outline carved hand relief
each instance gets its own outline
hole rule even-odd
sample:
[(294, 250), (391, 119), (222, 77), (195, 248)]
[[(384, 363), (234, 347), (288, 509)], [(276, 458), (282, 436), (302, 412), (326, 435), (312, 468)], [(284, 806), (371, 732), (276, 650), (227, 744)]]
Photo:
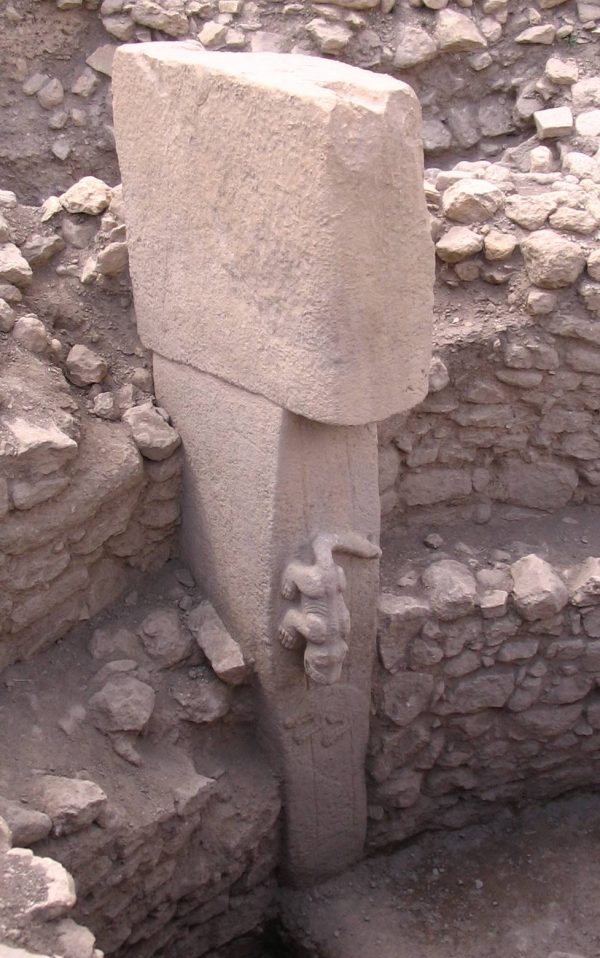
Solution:
[(312, 540), (315, 562), (310, 564), (296, 560), (290, 562), (285, 568), (282, 579), (282, 594), (285, 599), (297, 603), (286, 611), (278, 630), (280, 643), (287, 649), (295, 649), (304, 643), (304, 666), (306, 674), (315, 682), (322, 685), (331, 685), (339, 680), (348, 650), (347, 640), (350, 632), (350, 614), (343, 597), (346, 581), (343, 569), (334, 562), (333, 553), (337, 551), (367, 559), (378, 558), (381, 554), (380, 548), (358, 533), (339, 534), (319, 534)]

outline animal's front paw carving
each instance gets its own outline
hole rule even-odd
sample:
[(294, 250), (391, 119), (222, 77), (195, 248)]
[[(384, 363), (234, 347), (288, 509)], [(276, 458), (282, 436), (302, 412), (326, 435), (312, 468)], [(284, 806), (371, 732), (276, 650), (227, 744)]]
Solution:
[(297, 648), (300, 643), (299, 637), (291, 633), (286, 629), (281, 626), (278, 630), (278, 636), (280, 641), (284, 648), (289, 649)]
[(293, 581), (284, 579), (282, 583), (281, 591), (282, 595), (285, 599), (289, 600), (293, 599), (295, 595), (296, 589), (295, 585)]

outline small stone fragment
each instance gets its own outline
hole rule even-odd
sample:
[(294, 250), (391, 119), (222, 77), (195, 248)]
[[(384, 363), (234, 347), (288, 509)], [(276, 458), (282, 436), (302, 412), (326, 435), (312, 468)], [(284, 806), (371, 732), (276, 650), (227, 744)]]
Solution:
[(12, 834), (14, 846), (27, 847), (47, 837), (52, 829), (52, 822), (49, 815), (23, 805), (19, 802), (10, 800), (0, 797), (0, 814), (7, 823)]
[(85, 176), (59, 197), (62, 206), (68, 213), (83, 213), (89, 215), (97, 215), (105, 210), (109, 205), (113, 191), (108, 185), (98, 178), (91, 176)]
[(67, 356), (65, 365), (68, 379), (76, 386), (82, 387), (101, 382), (107, 374), (108, 368), (106, 361), (97, 353), (85, 346), (80, 344), (72, 347)]
[(545, 68), (545, 75), (551, 82), (560, 85), (570, 86), (578, 80), (579, 72), (578, 64), (576, 60), (563, 60), (557, 57), (551, 57), (547, 62)]
[(352, 31), (349, 27), (342, 23), (337, 23), (329, 22), (323, 19), (318, 18), (310, 21), (306, 27), (307, 32), (323, 54), (334, 55), (341, 53), (345, 50), (352, 37)]
[(49, 343), (47, 331), (43, 323), (36, 317), (32, 315), (25, 315), (18, 318), (15, 323), (12, 332), (14, 339), (24, 348), (35, 354), (39, 354), (45, 352)]
[(32, 270), (28, 262), (22, 255), (17, 246), (12, 243), (4, 243), (0, 245), (0, 281), (13, 284), (19, 287), (23, 287), (29, 284), (33, 275)]
[(489, 219), (502, 207), (504, 199), (503, 192), (491, 183), (481, 179), (465, 179), (457, 182), (445, 190), (442, 199), (442, 205), (444, 213), (449, 219), (463, 223), (483, 222)]
[(155, 694), (151, 686), (130, 675), (122, 673), (111, 677), (99, 692), (92, 696), (87, 704), (90, 717), (96, 727), (104, 732), (118, 732), (125, 731), (138, 733), (144, 729), (150, 719), (154, 708)]
[(403, 30), (394, 56), (394, 66), (399, 70), (412, 68), (433, 59), (438, 53), (437, 43), (427, 31), (416, 25), (406, 25)]
[(53, 832), (56, 836), (71, 834), (88, 826), (94, 822), (107, 804), (108, 800), (103, 790), (92, 781), (48, 775), (41, 779), (40, 806), (52, 820)]
[(467, 615), (474, 609), (477, 592), (476, 580), (468, 568), (464, 565), (454, 560), (442, 560), (429, 566), (422, 575), (422, 580), (426, 590), (432, 610), (441, 620), (450, 620)]
[(528, 44), (534, 44), (551, 45), (554, 41), (556, 34), (556, 28), (551, 24), (540, 24), (529, 28), (521, 32), (515, 39), (515, 43)]
[(37, 93), (37, 97), (38, 101), (43, 108), (49, 110), (61, 104), (64, 98), (64, 90), (61, 82), (58, 79), (54, 78), (44, 84)]
[(245, 662), (242, 652), (238, 644), (231, 636), (213, 607), (209, 602), (205, 601), (190, 612), (187, 619), (188, 625), (198, 644), (208, 659), (216, 675), (223, 681), (231, 685), (238, 685), (243, 683), (250, 673), (250, 668)]
[(483, 248), (483, 238), (478, 234), (464, 226), (458, 226), (450, 228), (436, 244), (436, 253), (441, 260), (448, 263), (455, 263), (466, 259), (478, 253)]
[(171, 609), (158, 609), (146, 617), (140, 625), (139, 634), (146, 653), (157, 661), (161, 668), (169, 668), (183, 661), (190, 655), (192, 648), (192, 640), (190, 635), (183, 627), (176, 612)]
[(96, 270), (101, 274), (109, 276), (117, 275), (125, 270), (128, 264), (128, 251), (126, 242), (113, 242), (100, 251), (96, 258)]
[(566, 586), (550, 565), (550, 564), (535, 554), (529, 554), (511, 565), (510, 570), (514, 582), (513, 593), (515, 605), (520, 614), (529, 622), (550, 617), (562, 611), (569, 598)]
[(442, 9), (438, 14), (434, 31), (434, 36), (440, 50), (444, 52), (466, 52), (481, 49), (487, 46), (486, 41), (478, 29), (474, 21), (465, 15), (450, 9)]
[(592, 606), (600, 603), (600, 558), (590, 557), (583, 562), (579, 567), (572, 571), (569, 577), (569, 589), (571, 602), (577, 606)]
[(144, 457), (154, 461), (160, 461), (166, 459), (177, 449), (181, 442), (178, 432), (163, 419), (151, 401), (132, 408), (124, 412), (122, 418), (131, 428), (134, 441)]
[(535, 111), (533, 115), (536, 128), (537, 134), (540, 139), (555, 138), (569, 135), (573, 130), (573, 116), (571, 110), (567, 107), (559, 107)]
[(579, 245), (552, 230), (547, 229), (534, 232), (520, 242), (528, 277), (532, 283), (546, 289), (554, 289), (568, 286), (575, 282), (583, 270), (586, 262), (585, 253)]
[(509, 258), (515, 250), (517, 243), (516, 237), (509, 233), (505, 233), (492, 228), (484, 238), (484, 254), (486, 259), (490, 261), (501, 261)]

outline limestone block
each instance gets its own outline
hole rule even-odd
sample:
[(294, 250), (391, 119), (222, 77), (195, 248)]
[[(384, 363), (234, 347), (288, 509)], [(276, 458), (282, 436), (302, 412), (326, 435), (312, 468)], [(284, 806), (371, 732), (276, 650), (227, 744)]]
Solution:
[(92, 176), (86, 176), (74, 184), (64, 193), (59, 198), (60, 204), (68, 213), (84, 213), (88, 215), (97, 215), (102, 212), (108, 207), (112, 194), (112, 189), (100, 179)]
[(129, 675), (115, 675), (89, 701), (89, 708), (93, 721), (97, 728), (110, 732), (139, 732), (144, 729), (152, 714), (155, 698), (154, 690), (147, 684)]
[(535, 554), (531, 554), (520, 559), (511, 565), (510, 571), (512, 576), (514, 585), (513, 592), (515, 605), (520, 614), (528, 621), (546, 618), (561, 611), (568, 602), (568, 592), (566, 587), (549, 563)]
[(188, 626), (196, 638), (199, 646), (207, 657), (217, 676), (223, 681), (231, 685), (238, 685), (244, 682), (250, 673), (250, 668), (245, 662), (240, 647), (228, 633), (217, 613), (209, 602), (203, 602), (189, 613), (188, 620)]
[(30, 265), (22, 255), (18, 247), (11, 243), (4, 243), (0, 245), (0, 281), (10, 283), (19, 287), (26, 286), (31, 280), (33, 274)]
[[(302, 55), (206, 53), (185, 42), (141, 44), (118, 50), (114, 63), (115, 125), (126, 200), (130, 264), (140, 335), (147, 346), (166, 358), (212, 373), (308, 418), (337, 424), (360, 424), (378, 420), (416, 404), (426, 395), (432, 297), (433, 255), (423, 191), (419, 107), (412, 90), (397, 80), (331, 61)], [(153, 123), (148, 125), (148, 103), (153, 102)]]
[(103, 790), (93, 782), (82, 779), (75, 779), (51, 775), (47, 775), (42, 777), (38, 804), (52, 820), (54, 834), (58, 836), (71, 834), (93, 823), (107, 804), (107, 797)]
[(29, 849), (13, 848), (7, 853), (2, 862), (2, 878), (4, 887), (10, 888), (12, 895), (21, 898), (24, 913), (34, 919), (44, 922), (64, 916), (74, 905), (76, 900), (75, 887), (72, 877), (61, 864), (50, 858), (36, 857)]
[(553, 138), (564, 136), (568, 136), (573, 130), (573, 116), (571, 110), (567, 107), (559, 107), (536, 111), (533, 113), (537, 134), (540, 139)]
[(191, 636), (182, 626), (176, 611), (159, 608), (146, 617), (140, 625), (139, 632), (142, 643), (147, 653), (162, 668), (169, 668), (185, 660), (190, 654), (192, 650), (192, 643)]
[(443, 620), (452, 620), (469, 614), (474, 609), (477, 592), (476, 580), (468, 567), (454, 560), (447, 559), (436, 562), (427, 568), (424, 572), (422, 578), (433, 612)]
[(543, 288), (554, 289), (567, 286), (575, 282), (585, 267), (586, 257), (584, 250), (576, 243), (548, 228), (533, 233), (520, 243), (528, 276), (532, 283)]
[(14, 844), (19, 847), (26, 847), (47, 837), (52, 829), (52, 822), (49, 816), (32, 808), (27, 807), (19, 802), (6, 799), (0, 796), (0, 813), (8, 825), (12, 834)]

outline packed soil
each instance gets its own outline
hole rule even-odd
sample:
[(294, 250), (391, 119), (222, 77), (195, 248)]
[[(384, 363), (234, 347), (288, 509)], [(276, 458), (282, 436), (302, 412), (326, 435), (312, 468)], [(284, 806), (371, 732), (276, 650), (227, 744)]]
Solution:
[(287, 892), (284, 897), (284, 922), (288, 932), (300, 939), (308, 950), (304, 954), (325, 958), (517, 958), (597, 958), (600, 954), (600, 794), (569, 796), (543, 806), (531, 807), (518, 813), (508, 808), (496, 822), (451, 833), (424, 835), (387, 857), (374, 858), (309, 892)]

